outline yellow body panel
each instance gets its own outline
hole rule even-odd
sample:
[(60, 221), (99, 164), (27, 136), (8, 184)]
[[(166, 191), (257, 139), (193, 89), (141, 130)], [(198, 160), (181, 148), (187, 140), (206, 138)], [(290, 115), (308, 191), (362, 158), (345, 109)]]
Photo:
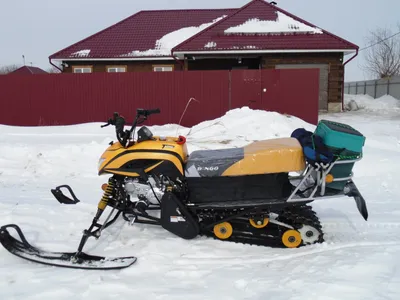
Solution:
[(264, 174), (286, 172), (297, 172), (305, 170), (305, 161), (302, 147), (296, 138), (280, 138), (278, 139), (274, 139), (255, 142), (244, 147), (244, 158), (231, 166), (221, 175), (226, 176), (236, 176), (245, 175)]
[[(177, 138), (171, 137), (167, 137), (163, 139), (154, 136), (152, 140), (137, 143), (127, 148), (122, 147), (120, 143), (117, 142), (107, 148), (101, 157), (102, 161), (99, 167), (99, 172), (110, 172), (121, 175), (130, 176), (139, 176), (139, 174), (132, 172), (128, 172), (121, 170), (117, 170), (130, 161), (143, 159), (166, 160), (171, 161), (182, 174), (184, 173), (182, 162), (186, 163), (188, 155), (187, 147), (186, 144), (180, 145), (176, 143)], [(157, 163), (145, 170), (147, 172), (158, 166), (161, 163)]]

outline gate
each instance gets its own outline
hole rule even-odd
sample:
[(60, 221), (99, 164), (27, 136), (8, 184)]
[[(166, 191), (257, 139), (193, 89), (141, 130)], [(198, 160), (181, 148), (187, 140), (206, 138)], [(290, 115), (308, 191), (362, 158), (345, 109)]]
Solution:
[(232, 109), (244, 106), (248, 106), (253, 109), (259, 109), (269, 111), (274, 111), (283, 114), (292, 115), (312, 124), (317, 124), (318, 120), (319, 90), (319, 69), (288, 69), (284, 70), (272, 69), (265, 70), (233, 70), (231, 74), (231, 102), (230, 108)]
[(319, 111), (328, 111), (328, 93), (329, 71), (329, 65), (327, 64), (282, 64), (280, 65), (276, 65), (276, 69), (314, 69), (316, 68), (320, 70), (319, 75)]
[(231, 102), (230, 109), (241, 108), (239, 107), (247, 106), (253, 109), (262, 109), (261, 93), (261, 89), (262, 83), (260, 70), (231, 70)]

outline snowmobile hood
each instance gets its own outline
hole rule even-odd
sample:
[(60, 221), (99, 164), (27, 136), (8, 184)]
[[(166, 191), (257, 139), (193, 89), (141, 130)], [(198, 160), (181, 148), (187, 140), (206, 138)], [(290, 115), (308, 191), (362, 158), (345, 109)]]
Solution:
[(154, 137), (150, 140), (137, 142), (129, 147), (125, 148), (118, 142), (115, 143), (109, 146), (101, 156), (98, 163), (98, 169), (99, 175), (106, 173), (110, 173), (131, 176), (139, 176), (138, 172), (134, 175), (131, 171), (127, 172), (128, 165), (131, 164), (136, 165), (142, 163), (141, 168), (147, 173), (164, 161), (169, 161), (174, 164), (181, 174), (183, 174), (183, 165), (187, 162), (188, 152), (186, 143), (183, 144), (178, 142), (178, 138), (172, 137)]

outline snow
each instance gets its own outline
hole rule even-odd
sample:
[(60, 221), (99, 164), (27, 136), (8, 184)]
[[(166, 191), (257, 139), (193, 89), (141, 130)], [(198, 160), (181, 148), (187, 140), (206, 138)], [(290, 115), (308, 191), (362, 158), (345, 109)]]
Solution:
[(71, 57), (86, 57), (90, 54), (91, 50), (87, 49), (83, 50), (81, 50), (73, 53), (69, 56)]
[(385, 112), (387, 113), (400, 112), (400, 100), (393, 97), (389, 95), (385, 95), (376, 99), (368, 95), (361, 95), (363, 94), (355, 95), (345, 94), (344, 103), (348, 110), (356, 110), (360, 109), (365, 111), (374, 112)]
[(227, 16), (224, 15), (214, 20), (211, 22), (202, 24), (199, 26), (186, 27), (176, 30), (165, 35), (161, 39), (157, 40), (154, 49), (149, 49), (145, 51), (138, 51), (136, 50), (121, 56), (132, 56), (136, 57), (145, 56), (171, 56), (171, 49), (203, 30), (225, 18)]
[(261, 20), (257, 18), (251, 18), (246, 21), (243, 24), (231, 27), (225, 30), (225, 33), (285, 33), (306, 33), (321, 34), (323, 33), (321, 29), (307, 25), (301, 22), (296, 20), (289, 16), (280, 12), (277, 12), (277, 20)]
[(215, 48), (217, 46), (216, 42), (207, 42), (209, 43), (205, 44), (204, 48)]
[[(141, 224), (130, 226), (122, 218), (105, 230), (100, 240), (90, 239), (85, 249), (89, 254), (110, 256), (138, 256), (138, 261), (132, 267), (117, 271), (94, 271), (57, 268), (32, 263), (12, 255), (0, 246), (0, 299), (14, 300), (127, 299), (242, 299), (256, 299), (295, 300), (301, 299), (346, 300), (362, 299), (366, 300), (399, 299), (400, 269), (400, 212), (398, 180), (400, 149), (400, 113), (394, 112), (389, 116), (386, 112), (362, 110), (322, 115), (320, 117), (350, 124), (366, 136), (364, 158), (354, 166), (355, 181), (366, 200), (370, 214), (368, 222), (363, 221), (352, 198), (338, 198), (316, 201), (312, 205), (320, 217), (325, 235), (326, 243), (295, 249), (277, 249), (224, 242), (202, 237), (186, 241), (158, 227)], [(45, 250), (56, 251), (75, 251), (83, 230), (88, 227), (95, 213), (97, 203), (103, 193), (100, 188), (109, 176), (97, 176), (97, 161), (109, 142), (115, 139), (113, 127), (100, 128), (100, 122), (68, 126), (42, 127), (24, 127), (0, 126), (0, 208), (1, 225), (15, 223), (21, 227), (30, 243)], [(149, 127), (154, 134), (163, 135), (187, 135), (189, 151), (243, 146), (255, 140), (287, 136), (299, 126), (311, 130), (316, 127), (297, 118), (274, 113), (243, 108), (231, 111), (220, 118), (204, 122), (192, 128), (177, 127), (173, 124)], [(70, 184), (82, 202), (73, 206), (60, 205), (50, 193), (50, 189), (62, 184)]]

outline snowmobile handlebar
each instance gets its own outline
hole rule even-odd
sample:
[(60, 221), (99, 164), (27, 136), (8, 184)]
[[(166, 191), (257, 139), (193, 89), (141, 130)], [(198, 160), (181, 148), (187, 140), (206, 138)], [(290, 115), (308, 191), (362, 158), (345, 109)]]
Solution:
[(161, 112), (159, 108), (155, 109), (151, 109), (147, 110), (143, 109), (137, 109), (137, 115), (142, 115), (147, 117), (148, 116), (152, 114), (157, 114)]
[(125, 123), (125, 118), (118, 113), (119, 112), (114, 112), (113, 117), (108, 120), (106, 124), (100, 126), (102, 128), (113, 124), (116, 128), (116, 135), (119, 142), (125, 147), (130, 136), (131, 136), (137, 125), (142, 124), (147, 118), (149, 116), (153, 114), (157, 114), (161, 112), (159, 108), (153, 109), (144, 109), (138, 108), (135, 119), (130, 130), (124, 130)]

